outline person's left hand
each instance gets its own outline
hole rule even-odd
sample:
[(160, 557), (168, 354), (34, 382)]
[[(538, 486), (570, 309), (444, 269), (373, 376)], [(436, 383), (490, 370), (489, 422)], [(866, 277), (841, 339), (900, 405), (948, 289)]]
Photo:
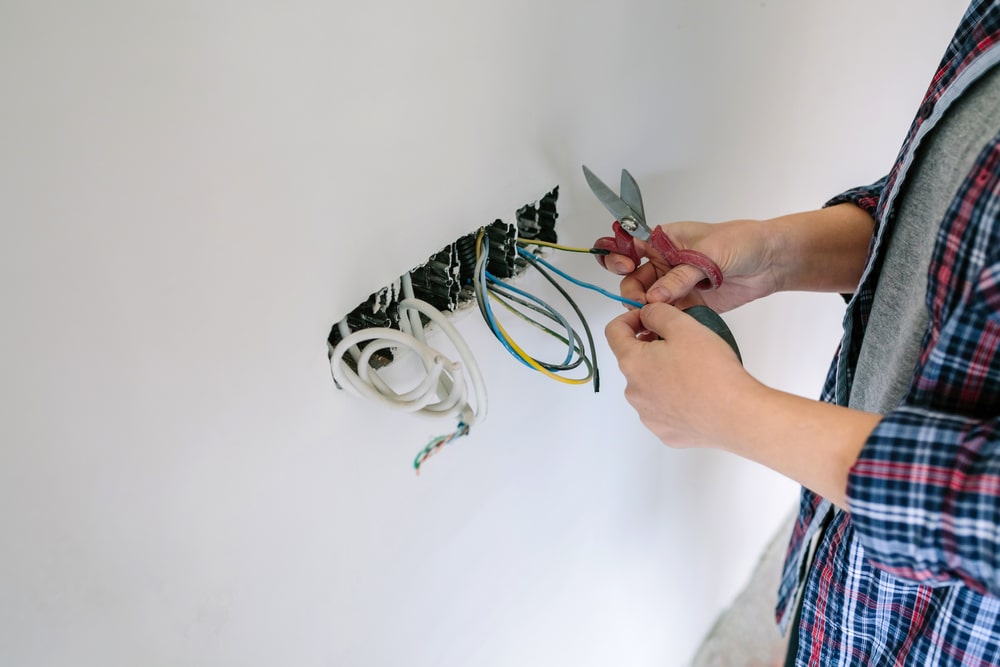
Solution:
[(639, 310), (630, 310), (612, 320), (605, 329), (605, 335), (627, 381), (625, 397), (636, 410), (643, 424), (666, 444), (673, 447), (725, 447), (744, 430), (741, 419), (754, 420), (747, 401), (760, 386), (746, 371), (730, 347), (715, 333), (676, 307), (663, 303), (652, 303)]

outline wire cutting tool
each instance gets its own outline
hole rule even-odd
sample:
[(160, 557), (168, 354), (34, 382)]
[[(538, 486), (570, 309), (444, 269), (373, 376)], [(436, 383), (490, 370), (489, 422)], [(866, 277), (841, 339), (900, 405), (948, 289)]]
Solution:
[[(703, 253), (686, 249), (679, 249), (658, 226), (652, 230), (646, 222), (640, 189), (634, 177), (626, 170), (622, 168), (620, 194), (616, 193), (584, 165), (583, 172), (591, 190), (616, 219), (612, 227), (615, 237), (603, 237), (593, 244), (595, 248), (627, 256), (638, 266), (641, 259), (635, 247), (635, 239), (644, 240), (672, 266), (687, 264), (698, 268), (707, 277), (696, 285), (701, 289), (716, 289), (722, 284), (723, 274), (717, 264)], [(684, 311), (715, 332), (726, 341), (740, 358), (740, 353), (733, 334), (717, 312), (704, 305), (695, 305)], [(606, 257), (598, 255), (597, 260), (604, 266)]]
[[(691, 250), (680, 250), (659, 227), (651, 229), (646, 222), (640, 189), (634, 177), (624, 168), (621, 173), (621, 196), (617, 194), (592, 172), (587, 166), (583, 166), (584, 175), (592, 191), (616, 219), (613, 225), (614, 237), (603, 237), (594, 244), (596, 248), (630, 257), (637, 267), (641, 260), (634, 246), (634, 239), (646, 240), (672, 266), (687, 264), (694, 266), (703, 272), (707, 278), (697, 285), (703, 289), (717, 289), (722, 283), (724, 275), (716, 263), (702, 253)], [(604, 258), (599, 256), (598, 260), (604, 265)]]

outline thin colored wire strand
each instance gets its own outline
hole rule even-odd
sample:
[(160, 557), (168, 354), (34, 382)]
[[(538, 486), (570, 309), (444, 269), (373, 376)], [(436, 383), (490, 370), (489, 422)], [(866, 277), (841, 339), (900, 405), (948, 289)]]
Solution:
[(610, 251), (604, 249), (567, 246), (551, 242), (542, 241), (534, 239), (518, 239), (517, 243), (523, 245), (531, 245), (542, 246), (568, 252), (581, 253), (586, 253), (600, 255), (605, 255), (610, 254)]
[(455, 431), (450, 434), (436, 437), (429, 442), (417, 455), (414, 460), (413, 464), (416, 474), (419, 475), (421, 467), (428, 459), (437, 453), (445, 445), (469, 433), (469, 426), (463, 422), (460, 421)]
[(642, 308), (645, 305), (639, 302), (622, 297), (593, 284), (587, 283), (572, 276), (559, 269), (550, 263), (522, 248), (517, 248), (518, 252), (521, 256), (530, 261), (533, 259), (558, 275), (571, 282), (581, 287), (595, 291), (613, 300), (638, 308)]
[[(545, 367), (554, 372), (565, 372), (576, 368), (583, 364), (587, 370), (588, 377), (593, 377), (593, 365), (584, 350), (583, 343), (578, 334), (574, 331), (574, 340), (572, 344), (574, 352), (574, 359), (569, 365), (555, 365), (538, 362)], [(568, 340), (556, 332), (521, 311), (505, 301), (503, 296), (491, 292), (490, 296), (512, 313), (548, 334), (566, 344), (571, 344)]]
[[(543, 300), (536, 296), (509, 284), (504, 283), (487, 271), (486, 273), (488, 284), (487, 291), (502, 291), (517, 294), (536, 303), (544, 310), (552, 315), (554, 320), (560, 323), (565, 329), (567, 333), (567, 337), (571, 339), (574, 333), (572, 328), (568, 321), (555, 309)], [(572, 346), (570, 344), (566, 358), (562, 364), (568, 364), (572, 358), (573, 354)], [(540, 363), (544, 363), (537, 359), (536, 359)]]
[(488, 316), (487, 321), (497, 336), (513, 356), (532, 368), (552, 379), (565, 384), (581, 385), (590, 382), (590, 378), (566, 378), (546, 369), (523, 350), (510, 336), (499, 322), (495, 319), (487, 296), (482, 293), (486, 280), (486, 273), (485, 266), (488, 249), (488, 241), (484, 243), (485, 232), (481, 231), (477, 239), (477, 251), (480, 255), (477, 266), (481, 273), (478, 278), (477, 295), (481, 307)]
[(485, 268), (489, 250), (489, 240), (482, 229), (477, 237), (476, 247), (477, 253), (477, 260), (473, 278), (473, 282), (476, 301), (482, 316), (489, 329), (513, 357), (529, 368), (533, 368), (529, 362), (517, 353), (505, 338), (499, 333), (492, 311), (489, 307), (486, 287)]
[(554, 380), (567, 384), (580, 385), (586, 384), (590, 381), (591, 377), (579, 378), (566, 378), (546, 369), (531, 357), (514, 341), (510, 337), (504, 328), (497, 321), (496, 326), (499, 333), (514, 350), (517, 355), (527, 363), (531, 367)]
[(574, 310), (577, 316), (583, 325), (588, 341), (592, 363), (592, 369), (594, 377), (594, 389), (595, 393), (599, 392), (600, 384), (600, 379), (596, 348), (593, 335), (586, 318), (576, 302), (555, 279), (539, 266), (539, 262), (547, 266), (549, 264), (531, 253), (527, 253), (526, 260), (561, 293)]
[[(551, 336), (570, 346), (571, 342), (560, 334), (513, 305), (514, 303), (551, 318), (551, 315), (526, 299), (521, 299), (512, 295), (506, 295), (496, 291), (490, 290), (489, 295), (513, 314)], [(575, 360), (569, 364), (559, 366), (544, 363), (551, 370), (573, 370), (586, 360), (582, 340), (577, 332), (573, 329), (573, 349), (575, 353)]]
[[(554, 364), (535, 359), (542, 365), (550, 370), (557, 371), (571, 370), (579, 366), (582, 362), (580, 355), (581, 347), (578, 334), (574, 331), (573, 343), (563, 335), (555, 331), (536, 319), (521, 310), (508, 300), (510, 296), (501, 294), (490, 289), (489, 297), (508, 311), (525, 322), (540, 330), (547, 335), (558, 340), (562, 343), (572, 347), (573, 353), (572, 361), (567, 364)], [(523, 301), (517, 305), (528, 308)]]
[[(549, 369), (555, 371), (560, 371), (571, 370), (583, 364), (587, 371), (587, 377), (592, 379), (594, 376), (594, 366), (591, 361), (586, 355), (582, 346), (582, 342), (573, 346), (576, 353), (575, 361), (567, 368), (555, 367)], [(536, 322), (508, 304), (500, 300), (501, 304), (508, 308), (515, 314), (542, 328), (545, 326)], [(548, 330), (549, 334), (559, 339), (563, 342), (567, 342), (563, 337), (556, 332)], [(496, 295), (490, 295), (496, 298)]]

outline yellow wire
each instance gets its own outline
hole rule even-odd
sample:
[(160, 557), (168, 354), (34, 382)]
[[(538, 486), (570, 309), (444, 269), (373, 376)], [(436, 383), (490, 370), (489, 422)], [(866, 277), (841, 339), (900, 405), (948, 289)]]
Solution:
[[(531, 367), (541, 373), (555, 380), (566, 384), (579, 385), (587, 384), (591, 381), (590, 377), (580, 379), (568, 378), (563, 377), (543, 367), (526, 353), (509, 335), (496, 318), (494, 317), (495, 324), (498, 331), (504, 339), (519, 356)], [(477, 260), (481, 253), (481, 245), (482, 239), (485, 233), (485, 229), (481, 229), (477, 237), (477, 242), (476, 246), (477, 254)]]
[[(491, 292), (489, 297), (506, 308), (510, 312), (551, 336), (565, 343), (569, 342), (561, 336), (518, 310), (495, 294)], [(587, 382), (593, 379), (593, 372), (590, 370), (587, 377), (581, 380)], [(583, 361), (586, 365), (588, 369), (593, 369), (588, 358), (584, 357)], [(579, 354), (583, 354), (582, 350), (574, 344), (574, 349)], [(560, 379), (563, 379), (560, 375)]]
[(511, 339), (500, 323), (497, 320), (495, 323), (498, 331), (512, 348), (520, 355), (523, 360), (536, 370), (553, 379), (567, 384), (580, 385), (586, 384), (590, 382), (591, 378), (576, 379), (563, 377), (543, 367), (526, 353), (516, 342)]
[(518, 317), (546, 333), (560, 340), (566, 344), (568, 341), (549, 329), (539, 322), (532, 319), (522, 312), (518, 310), (512, 305), (492, 292), (488, 295), (495, 302), (501, 305), (507, 310)]
[(565, 251), (583, 253), (592, 253), (593, 248), (572, 247), (549, 242), (531, 239), (522, 239), (518, 238), (517, 243), (524, 245), (535, 245), (549, 247)]

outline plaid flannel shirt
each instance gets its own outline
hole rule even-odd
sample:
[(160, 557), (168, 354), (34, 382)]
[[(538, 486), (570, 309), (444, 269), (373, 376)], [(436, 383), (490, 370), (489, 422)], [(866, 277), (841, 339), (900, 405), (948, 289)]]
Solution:
[[(926, 302), (930, 320), (910, 389), (900, 406), (885, 416), (866, 443), (848, 478), (848, 512), (836, 510), (826, 500), (804, 489), (779, 591), (777, 619), (786, 628), (796, 592), (804, 584), (797, 665), (1000, 665), (1000, 133), (984, 147), (941, 221), (929, 269)], [(876, 221), (868, 262), (857, 290), (850, 298), (844, 321), (844, 337), (825, 384), (822, 399), (846, 406), (880, 271), (895, 217), (896, 201), (921, 139), (970, 84), (1000, 59), (1000, 0), (977, 0), (971, 4), (946, 52), (890, 173), (875, 184), (843, 193), (829, 204), (851, 201), (869, 211)], [(805, 562), (807, 544), (829, 512), (835, 512), (821, 535), (811, 567)]]

